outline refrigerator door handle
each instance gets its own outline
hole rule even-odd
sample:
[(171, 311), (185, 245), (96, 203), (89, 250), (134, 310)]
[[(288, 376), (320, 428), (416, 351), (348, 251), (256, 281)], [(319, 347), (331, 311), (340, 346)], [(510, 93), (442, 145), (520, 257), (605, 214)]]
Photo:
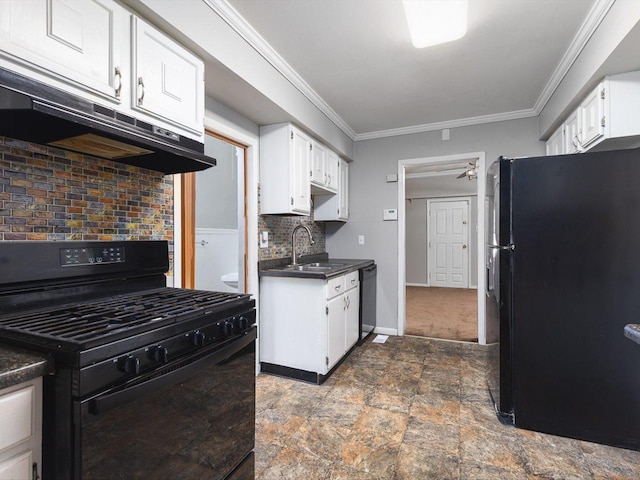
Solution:
[(503, 246), (497, 245), (487, 245), (488, 248), (496, 249), (501, 250), (515, 250), (515, 246), (514, 244), (511, 244)]

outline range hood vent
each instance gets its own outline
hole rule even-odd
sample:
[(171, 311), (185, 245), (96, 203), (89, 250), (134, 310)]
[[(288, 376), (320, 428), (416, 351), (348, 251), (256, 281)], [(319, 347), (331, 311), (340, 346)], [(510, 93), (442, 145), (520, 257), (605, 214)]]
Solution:
[(197, 141), (118, 112), (102, 105), (96, 104), (7, 70), (0, 68), (0, 135), (80, 153), (170, 174), (199, 171), (216, 165), (216, 159), (204, 155), (204, 144)]

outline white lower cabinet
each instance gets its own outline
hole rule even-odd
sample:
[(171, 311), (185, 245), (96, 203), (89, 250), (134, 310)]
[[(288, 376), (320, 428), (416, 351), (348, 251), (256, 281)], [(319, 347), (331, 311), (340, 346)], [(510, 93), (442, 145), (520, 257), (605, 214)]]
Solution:
[(260, 281), (261, 310), (260, 317), (260, 362), (325, 376), (357, 342), (359, 335), (359, 288), (358, 271), (344, 275), (326, 280), (291, 277), (262, 277)]
[(0, 391), (0, 455), (0, 480), (29, 480), (36, 477), (34, 469), (39, 479), (41, 475), (41, 463), (42, 381), (41, 377), (37, 379), (4, 389)]

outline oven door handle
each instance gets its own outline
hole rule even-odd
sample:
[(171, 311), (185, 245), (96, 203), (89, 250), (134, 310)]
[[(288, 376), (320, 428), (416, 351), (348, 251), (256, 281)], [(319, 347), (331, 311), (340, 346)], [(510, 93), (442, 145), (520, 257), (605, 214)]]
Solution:
[[(251, 343), (256, 339), (256, 327), (242, 337), (223, 347), (185, 365), (172, 370), (170, 364), (166, 366), (170, 370), (165, 374), (161, 374), (141, 383), (97, 396), (89, 400), (88, 410), (91, 415), (99, 415), (107, 411), (132, 401), (157, 389), (177, 383), (184, 380), (197, 371), (208, 365), (222, 362), (241, 350)], [(178, 359), (175, 364), (183, 363), (189, 359)], [(205, 352), (199, 351), (191, 357), (193, 358)]]

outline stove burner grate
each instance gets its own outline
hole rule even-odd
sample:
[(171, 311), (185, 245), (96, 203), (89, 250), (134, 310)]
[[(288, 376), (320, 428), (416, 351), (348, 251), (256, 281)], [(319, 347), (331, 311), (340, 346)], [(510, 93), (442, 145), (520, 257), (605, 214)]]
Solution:
[(123, 336), (140, 332), (153, 328), (224, 310), (237, 304), (249, 301), (249, 295), (219, 292), (166, 288), (160, 288), (96, 299), (82, 302), (11, 314), (0, 317), (0, 332), (27, 335), (72, 345), (86, 347), (88, 342), (96, 342), (105, 343)]

